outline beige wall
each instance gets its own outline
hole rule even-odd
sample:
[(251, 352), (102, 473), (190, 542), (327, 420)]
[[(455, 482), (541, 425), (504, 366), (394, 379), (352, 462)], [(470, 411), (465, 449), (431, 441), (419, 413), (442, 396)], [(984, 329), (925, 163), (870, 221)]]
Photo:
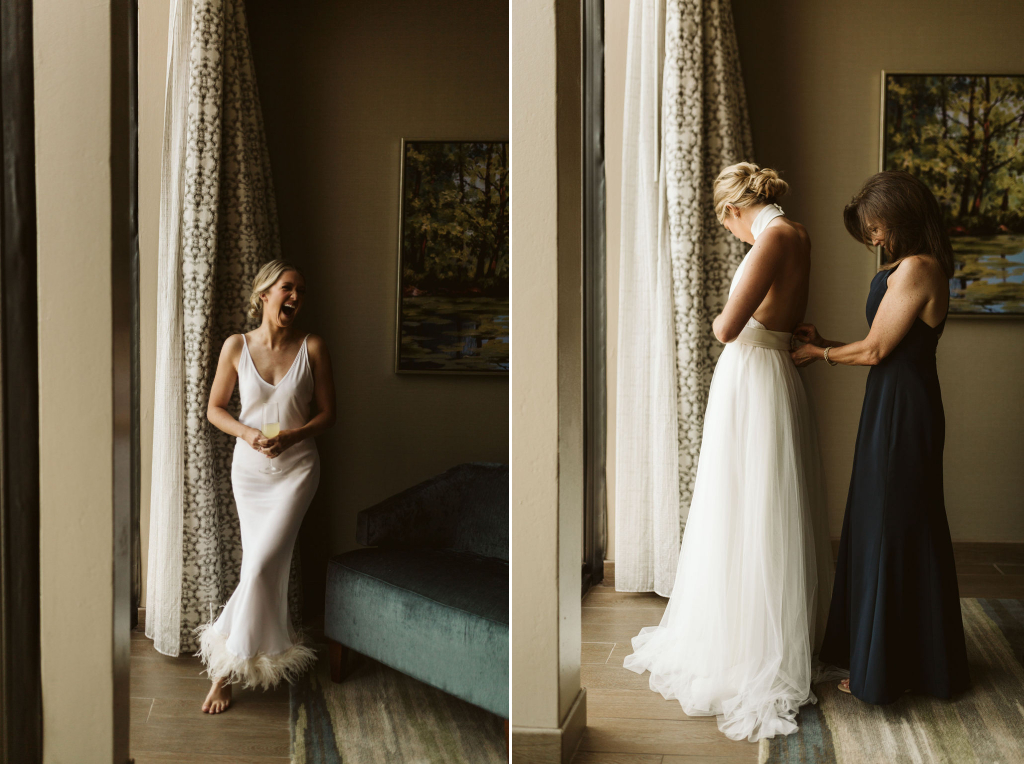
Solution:
[(284, 255), (304, 266), (310, 288), (304, 325), (325, 338), (332, 355), (337, 384), (338, 418), (335, 428), (318, 439), (323, 468), (319, 489), (304, 523), (301, 540), (307, 613), (321, 612), (327, 557), (355, 547), (356, 514), (362, 509), (460, 462), (508, 460), (508, 379), (500, 377), (395, 375), (394, 364), (401, 138), (506, 138), (508, 134), (508, 6), (495, 0), (351, 2), (320, 1), (285, 5), (275, 0), (249, 0), (247, 9), (279, 210)]
[(511, 243), (515, 264), (511, 273), (511, 310), (515, 336), (530, 338), (512, 345), (510, 404), (510, 638), (510, 678), (513, 763), (568, 762), (586, 721), (585, 697), (580, 687), (581, 612), (580, 603), (583, 493), (582, 440), (582, 318), (580, 42), (580, 6), (577, 0), (523, 0), (512, 4), (509, 29), (510, 57), (511, 172), (518, 189), (511, 204)]
[(166, 72), (166, 64), (170, 0), (140, 0), (138, 8), (138, 86), (139, 142), (138, 175), (140, 272), (140, 375), (141, 505), (140, 514), (142, 559), (142, 605), (145, 605), (148, 565), (149, 527), (155, 372), (157, 280), (161, 156)]
[[(874, 266), (873, 256), (850, 238), (843, 227), (841, 209), (865, 179), (879, 168), (880, 71), (1019, 73), (1024, 70), (1019, 31), (1024, 28), (1024, 4), (1013, 0), (986, 0), (974, 3), (872, 0), (855, 4), (814, 0), (792, 0), (780, 6), (747, 0), (732, 0), (752, 126), (757, 161), (782, 171), (792, 190), (782, 203), (788, 214), (809, 227), (815, 253), (807, 320), (816, 321), (824, 336), (850, 341), (866, 334), (864, 305)], [(953, 538), (959, 541), (1024, 541), (1024, 514), (1020, 510), (1024, 486), (1024, 405), (1020, 395), (1024, 371), (1024, 321), (949, 319), (937, 357), (946, 415), (945, 485), (947, 512)], [(838, 537), (841, 526), (867, 369), (831, 368), (818, 363), (802, 373), (816, 409), (826, 475), (831, 532)], [(606, 133), (609, 146), (609, 375), (614, 376), (614, 318), (617, 306), (610, 282), (618, 270), (618, 203), (619, 175), (621, 130), (627, 0), (608, 0), (606, 7)], [(613, 378), (609, 380), (609, 443), (614, 446)], [(609, 508), (609, 528), (614, 528), (614, 505)]]
[[(783, 202), (788, 214), (807, 225), (813, 240), (814, 260), (808, 316), (828, 338), (858, 340), (867, 332), (864, 305), (874, 268), (873, 256), (849, 237), (842, 223), (842, 207), (879, 165), (880, 71), (1024, 73), (1024, 55), (1020, 43), (1024, 22), (1024, 4), (1016, 0), (979, 0), (973, 3), (875, 0), (851, 3), (790, 0), (783, 9), (750, 0), (734, 0), (733, 6), (758, 162), (781, 169), (793, 192)], [(947, 511), (953, 539), (964, 541), (1024, 541), (1024, 513), (1020, 512), (1024, 485), (1024, 404), (1020, 401), (1024, 368), (1024, 320), (949, 319), (939, 347), (938, 360), (946, 416), (945, 489)], [(817, 412), (827, 483), (832, 534), (839, 535), (849, 480), (866, 369), (831, 368), (818, 363), (803, 373)]]
[[(37, 223), (38, 237), (41, 675), (43, 694), (44, 761), (48, 764), (107, 764), (128, 761), (128, 739), (127, 504), (114, 505), (115, 444), (123, 456), (127, 422), (115, 419), (113, 392), (113, 332), (111, 200), (111, 7), (115, 3), (51, 0), (33, 5)], [(121, 437), (115, 442), (115, 424)]]

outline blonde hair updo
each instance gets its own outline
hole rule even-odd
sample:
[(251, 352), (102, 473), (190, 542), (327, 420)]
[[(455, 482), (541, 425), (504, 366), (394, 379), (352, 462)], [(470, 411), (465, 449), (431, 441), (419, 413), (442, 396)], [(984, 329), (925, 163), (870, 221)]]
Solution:
[(724, 168), (714, 182), (713, 197), (716, 216), (723, 223), (726, 215), (726, 205), (731, 204), (741, 209), (759, 204), (773, 204), (787, 192), (788, 184), (780, 178), (775, 170), (768, 168), (762, 168), (752, 163), (742, 162)]
[(302, 271), (292, 263), (284, 260), (277, 259), (268, 262), (262, 266), (254, 278), (249, 299), (248, 315), (254, 319), (262, 319), (263, 305), (261, 298), (279, 279), (284, 272), (294, 271), (302, 275)]

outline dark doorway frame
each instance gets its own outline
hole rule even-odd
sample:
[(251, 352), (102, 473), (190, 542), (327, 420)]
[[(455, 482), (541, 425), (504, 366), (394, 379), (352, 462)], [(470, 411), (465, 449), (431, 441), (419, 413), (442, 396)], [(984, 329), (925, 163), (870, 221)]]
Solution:
[(128, 0), (128, 155), (127, 159), (129, 180), (128, 195), (129, 282), (131, 319), (130, 338), (130, 436), (131, 568), (131, 602), (130, 623), (132, 630), (137, 627), (142, 591), (141, 550), (141, 409), (140, 342), (140, 270), (138, 192), (138, 0)]
[(0, 116), (2, 120), (3, 181), (0, 190), (0, 441), (0, 623), (0, 753), (4, 764), (39, 764), (42, 760), (42, 705), (40, 623), (40, 497), (39, 472), (37, 266), (32, 9), (32, 0), (5, 0), (0, 6)]
[[(3, 179), (0, 185), (0, 764), (41, 764), (43, 755), (40, 594), (40, 530), (37, 258), (34, 117), (33, 1), (5, 0), (0, 6), (0, 139), (3, 157)], [(132, 353), (137, 354), (137, 207), (135, 191), (137, 135), (135, 100), (136, 0), (116, 0), (110, 4), (111, 61), (110, 148), (112, 333), (113, 367), (113, 503), (116, 525), (127, 530), (137, 489), (137, 398), (133, 378)], [(117, 758), (128, 758), (128, 621), (130, 541), (116, 533), (114, 576), (115, 628), (124, 627), (123, 635), (115, 636), (114, 739)]]
[(110, 0), (110, 148), (111, 312), (113, 447), (113, 493), (114, 539), (113, 560), (114, 650), (113, 671), (114, 693), (113, 736), (115, 761), (129, 761), (130, 697), (130, 625), (138, 613), (130, 608), (133, 591), (134, 489), (137, 440), (134, 436), (135, 409), (133, 348), (137, 327), (135, 316), (138, 289), (133, 279), (138, 267), (134, 263), (133, 242), (137, 242), (135, 175), (136, 126), (133, 87), (136, 76), (133, 68), (137, 19), (134, 0)]
[(606, 455), (607, 422), (606, 333), (606, 191), (604, 141), (604, 0), (583, 0), (583, 77), (583, 306), (584, 503), (582, 593), (603, 580), (607, 535)]

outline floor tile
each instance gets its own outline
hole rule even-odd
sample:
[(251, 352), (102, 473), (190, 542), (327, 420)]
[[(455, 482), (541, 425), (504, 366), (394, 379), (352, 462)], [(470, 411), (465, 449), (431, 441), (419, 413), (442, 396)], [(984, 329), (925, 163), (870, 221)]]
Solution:
[(132, 724), (138, 723), (145, 724), (148, 720), (154, 702), (154, 698), (145, 698), (131, 697), (129, 706), (130, 710), (130, 719)]
[(615, 645), (614, 643), (582, 643), (581, 664), (601, 664), (606, 663)]
[(752, 743), (732, 741), (722, 735), (715, 724), (708, 724), (701, 721), (686, 721), (608, 718), (588, 718), (588, 725), (578, 750), (618, 753), (670, 754), (696, 756), (750, 756), (750, 762), (756, 761), (758, 746)]
[(609, 607), (614, 606), (635, 607), (653, 607), (663, 609), (667, 604), (668, 600), (653, 593), (618, 592), (612, 589), (603, 587), (596, 587), (591, 589), (583, 599), (582, 603), (583, 607)]
[(758, 751), (756, 747), (752, 752), (733, 754), (735, 755), (715, 756), (668, 755), (663, 757), (662, 764), (755, 764), (758, 760)]
[(653, 623), (649, 621), (645, 622), (618, 624), (598, 624), (588, 623), (585, 615), (582, 627), (582, 640), (586, 642), (610, 642), (628, 644), (640, 631), (643, 626), (658, 625), (658, 618), (653, 619)]
[(623, 666), (624, 658), (633, 653), (633, 648), (631, 642), (626, 642), (616, 644), (607, 662), (611, 665), (619, 666), (619, 667)]
[[(974, 575), (990, 575), (994, 573), (1000, 573), (996, 565), (992, 563), (956, 563), (956, 571), (958, 575), (963, 575), (967, 574)], [(1021, 565), (1022, 572), (1024, 572), (1024, 565)]]
[(174, 722), (150, 723), (132, 728), (131, 751), (141, 753), (149, 751), (163, 753), (226, 755), (267, 756), (288, 757), (290, 752), (290, 740), (287, 728), (271, 727), (255, 724), (241, 724), (236, 720), (232, 723), (230, 710), (221, 715), (196, 714), (195, 720)]
[(955, 560), (958, 566), (962, 563), (1005, 563), (1024, 564), (1024, 544), (1014, 543), (960, 542), (955, 542), (953, 546)]
[(1004, 575), (997, 573), (989, 575), (958, 575), (959, 595), (964, 598), (1024, 598), (1024, 575)]
[(631, 754), (579, 751), (572, 760), (572, 764), (662, 764), (663, 756), (655, 754)]
[(243, 755), (221, 755), (157, 752), (144, 752), (140, 753), (133, 753), (134, 764), (280, 764), (284, 762), (290, 762), (290, 756), (279, 757), (275, 756)]
[(600, 664), (581, 665), (581, 685), (589, 689), (626, 689), (649, 690), (649, 674), (642, 675), (626, 669), (622, 665)]
[(638, 628), (659, 624), (664, 609), (664, 605), (657, 607), (632, 607), (624, 605), (618, 605), (609, 607), (582, 607), (582, 614), (583, 624), (598, 625), (625, 624), (634, 625)]
[(712, 716), (690, 717), (685, 714), (677, 700), (665, 700), (660, 694), (650, 690), (648, 685), (641, 689), (604, 689), (587, 687), (587, 706), (588, 718), (630, 718), (656, 720), (698, 721), (716, 724), (716, 718)]

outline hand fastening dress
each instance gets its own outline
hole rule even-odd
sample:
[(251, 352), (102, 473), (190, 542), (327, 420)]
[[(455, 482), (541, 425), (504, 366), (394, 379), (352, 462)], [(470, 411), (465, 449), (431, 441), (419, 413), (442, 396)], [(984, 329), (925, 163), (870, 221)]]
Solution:
[[(286, 450), (274, 460), (282, 474), (270, 475), (260, 472), (270, 464), (268, 459), (239, 438), (235, 445), (232, 467), (232, 485), (239, 518), (243, 553), (239, 583), (216, 622), (200, 626), (200, 654), (211, 678), (228, 678), (232, 683), (269, 688), (283, 679), (293, 681), (316, 661), (315, 651), (304, 645), (288, 619), (287, 591), (291, 559), (299, 528), (319, 482), (320, 462), (314, 439), (308, 438)], [(243, 348), (238, 367), (238, 382), (242, 407), (239, 422), (260, 430), (264, 403), (278, 403), (281, 430), (299, 428), (309, 421), (314, 382), (305, 339), (286, 376), (275, 385), (266, 382), (257, 372), (243, 334)]]
[[(811, 690), (812, 655), (823, 632), (831, 586), (831, 557), (816, 427), (803, 385), (789, 354), (791, 334), (771, 331), (751, 317), (736, 341), (726, 346), (715, 369), (706, 412), (697, 476), (671, 598), (659, 626), (645, 628), (631, 641), (635, 652), (624, 659), (624, 667), (638, 673), (650, 670), (650, 687), (668, 699), (677, 699), (688, 716), (718, 715), (718, 728), (731, 739), (752, 741), (797, 731), (796, 715), (800, 706), (816, 700)], [(752, 228), (755, 239), (781, 210), (769, 205), (757, 217)], [(741, 282), (747, 259), (735, 273), (730, 292)]]

